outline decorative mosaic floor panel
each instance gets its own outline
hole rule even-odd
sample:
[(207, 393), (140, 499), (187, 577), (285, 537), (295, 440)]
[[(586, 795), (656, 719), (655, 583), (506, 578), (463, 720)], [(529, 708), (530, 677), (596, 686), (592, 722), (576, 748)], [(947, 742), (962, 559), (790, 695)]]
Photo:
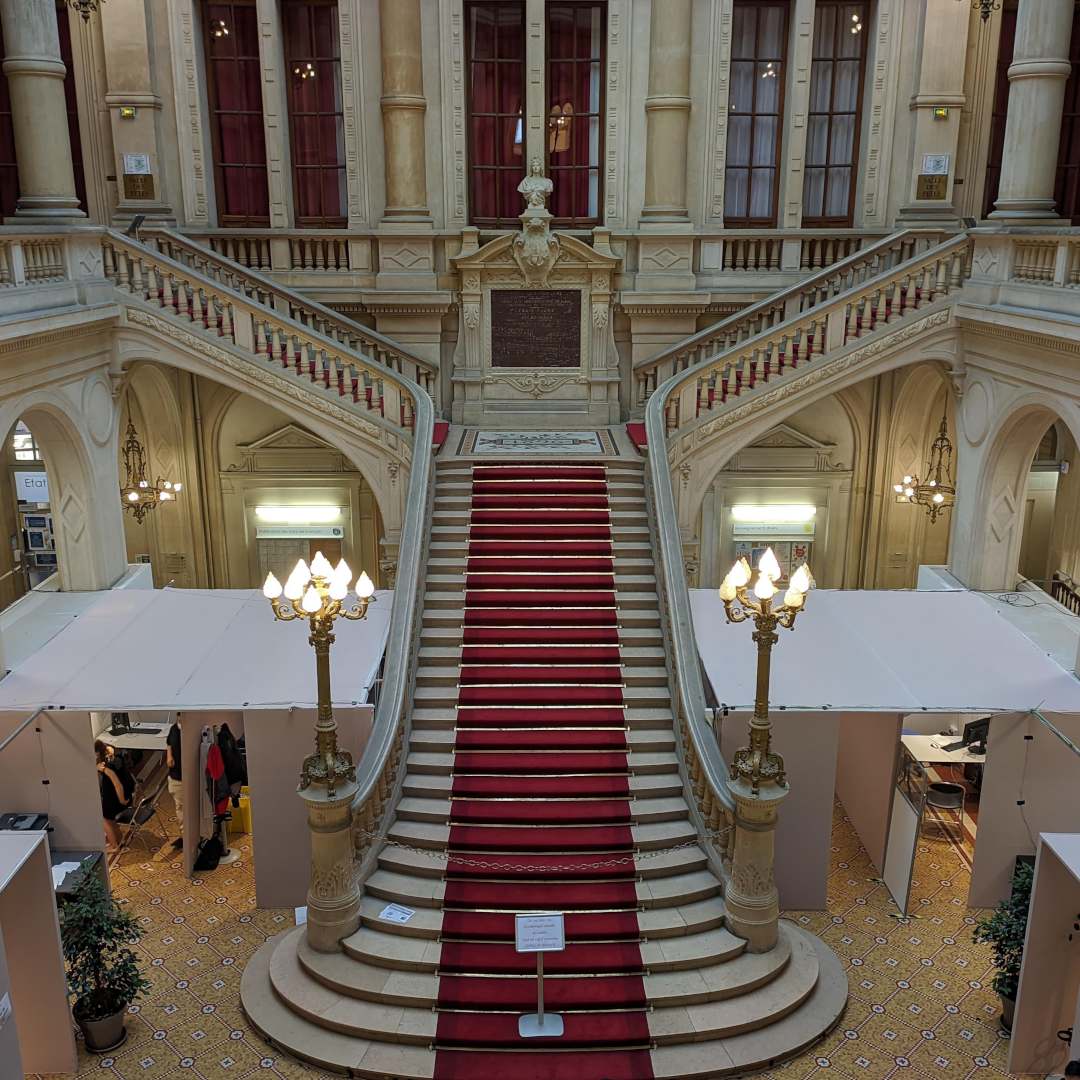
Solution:
[[(921, 838), (912, 893), (914, 918), (902, 922), (851, 826), (838, 805), (834, 824), (828, 912), (788, 913), (800, 925), (824, 938), (848, 966), (851, 996), (841, 1023), (819, 1046), (763, 1076), (763, 1080), (926, 1080), (1004, 1080), (1008, 1045), (997, 1026), (998, 1002), (989, 987), (992, 972), (987, 948), (971, 943), (970, 932), (977, 913), (966, 908), (969, 870), (953, 845), (937, 832)], [(149, 853), (136, 847), (113, 872), (114, 895), (133, 910), (148, 930), (139, 948), (154, 988), (128, 1018), (129, 1040), (114, 1056), (96, 1057), (80, 1050), (80, 1076), (111, 1080), (278, 1078), (285, 1080), (332, 1075), (298, 1063), (265, 1044), (248, 1026), (239, 1006), (239, 984), (244, 963), (266, 939), (293, 924), (293, 912), (255, 909), (251, 838), (241, 837), (230, 844), (242, 853), (238, 862), (188, 882), (177, 853), (167, 845)]]
[(458, 453), (462, 455), (512, 455), (519, 456), (548, 455), (613, 455), (617, 453), (613, 440), (606, 431), (487, 431), (470, 429), (465, 432)]

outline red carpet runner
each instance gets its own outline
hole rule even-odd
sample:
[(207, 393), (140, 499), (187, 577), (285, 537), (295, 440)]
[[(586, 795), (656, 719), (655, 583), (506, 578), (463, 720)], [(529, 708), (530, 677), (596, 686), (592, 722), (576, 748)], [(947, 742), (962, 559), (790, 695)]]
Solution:
[[(447, 871), (442, 933), (435, 1079), (447, 1080), (652, 1080), (633, 865), (610, 861), (633, 852), (626, 735), (606, 469), (601, 465), (481, 465), (474, 468)], [(566, 1033), (557, 1040), (518, 1038), (518, 1014), (536, 1011), (535, 957), (514, 951), (514, 911), (565, 910), (567, 950), (545, 956), (546, 1007), (563, 1015)], [(472, 860), (500, 863), (508, 869), (493, 870), (471, 865)]]

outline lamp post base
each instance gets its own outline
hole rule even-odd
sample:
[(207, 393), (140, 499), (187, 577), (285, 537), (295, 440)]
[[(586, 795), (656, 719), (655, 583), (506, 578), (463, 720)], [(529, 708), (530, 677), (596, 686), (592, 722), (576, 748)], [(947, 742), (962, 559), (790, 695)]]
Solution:
[(312, 785), (299, 791), (299, 796), (306, 803), (311, 840), (311, 873), (307, 899), (307, 942), (313, 950), (333, 953), (339, 949), (341, 940), (355, 932), (359, 926), (360, 894), (355, 878), (355, 863), (352, 843), (351, 816), (352, 800), (358, 788), (353, 781), (338, 786), (332, 799), (327, 796), (325, 787)]

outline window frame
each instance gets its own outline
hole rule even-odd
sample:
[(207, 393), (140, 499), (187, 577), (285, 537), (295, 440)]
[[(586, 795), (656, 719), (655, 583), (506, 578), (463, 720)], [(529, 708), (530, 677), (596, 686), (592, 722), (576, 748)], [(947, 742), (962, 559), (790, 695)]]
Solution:
[[(283, 32), (285, 76), (290, 148), (290, 167), (292, 184), (295, 228), (300, 229), (329, 229), (346, 228), (348, 224), (347, 164), (344, 143), (344, 96), (341, 81), (341, 53), (340, 22), (336, 35), (338, 54), (334, 57), (294, 56), (289, 53), (289, 35)], [(294, 150), (296, 143), (295, 130), (296, 120), (332, 117), (340, 118), (342, 133), (340, 156), (336, 164), (298, 165)], [(291, 67), (298, 62), (310, 62), (315, 64), (318, 79), (320, 66), (333, 64), (336, 68), (341, 109), (336, 113), (318, 112), (296, 112), (294, 105), (297, 81)], [(300, 180), (305, 172), (336, 172), (345, 185), (342, 212), (334, 215), (302, 216), (300, 212)], [(335, 22), (339, 19), (338, 0), (280, 0), (281, 27), (284, 32), (287, 8), (302, 8), (309, 19), (309, 31), (313, 44), (316, 36), (311, 21), (313, 8), (332, 7), (335, 13)]]
[[(748, 165), (735, 168), (745, 168), (748, 174), (747, 193), (747, 215), (734, 217), (728, 212), (727, 197), (727, 174), (731, 169), (725, 151), (725, 186), (724, 227), (735, 229), (772, 229), (777, 227), (784, 135), (784, 123), (787, 100), (787, 86), (792, 18), (791, 0), (770, 0), (767, 6), (781, 7), (784, 12), (784, 25), (782, 34), (783, 52), (779, 58), (761, 57), (757, 55), (757, 33), (755, 33), (755, 53), (752, 62), (756, 65), (778, 59), (782, 66), (776, 113), (757, 113), (753, 110), (757, 100), (756, 67), (753, 97), (749, 113), (735, 113), (740, 116), (776, 115), (777, 128), (772, 165), (753, 165), (754, 137), (752, 128)], [(749, 216), (751, 186), (749, 182), (755, 169), (771, 168), (775, 177), (773, 188), (771, 213), (768, 219)], [(757, 0), (734, 0), (733, 9), (748, 8), (760, 12), (763, 5)], [(725, 133), (725, 145), (730, 136), (730, 122)], [(729, 54), (729, 64), (736, 61)], [(729, 108), (728, 120), (732, 116)]]
[[(547, 125), (551, 109), (550, 92), (551, 40), (549, 15), (552, 8), (601, 8), (600, 54), (598, 59), (600, 92), (597, 112), (599, 135), (597, 167), (597, 212), (595, 216), (554, 217), (552, 224), (557, 227), (569, 229), (588, 229), (602, 224), (604, 217), (604, 174), (605, 122), (607, 98), (606, 72), (607, 62), (608, 6), (605, 0), (549, 0), (544, 7), (544, 90), (545, 110), (543, 119), (545, 172), (549, 179), (557, 180), (552, 171)], [(557, 166), (553, 168), (560, 172), (591, 172), (592, 166)], [(592, 58), (582, 60), (572, 59), (555, 60), (556, 63), (593, 64)], [(575, 120), (578, 116), (591, 117), (594, 113), (576, 113)]]
[(526, 135), (529, 119), (527, 112), (527, 41), (525, 0), (499, 0), (495, 3), (489, 3), (484, 0), (466, 0), (463, 6), (465, 37), (464, 53), (466, 70), (465, 91), (467, 198), (469, 224), (477, 228), (501, 230), (517, 228), (524, 206), (521, 202), (514, 208), (517, 212), (508, 216), (503, 216), (504, 207), (500, 206), (501, 188), (496, 184), (496, 214), (495, 218), (477, 216), (473, 198), (474, 178), (477, 171), (494, 174), (497, 178), (500, 173), (512, 171), (508, 165), (476, 165), (474, 158), (474, 117), (492, 117), (497, 126), (506, 113), (475, 113), (473, 109), (473, 63), (494, 63), (496, 79), (495, 101), (498, 103), (501, 67), (512, 67), (512, 61), (495, 58), (489, 60), (475, 61), (472, 56), (472, 11), (478, 8), (517, 8), (520, 13), (521, 47), (518, 65), (520, 72), (522, 141), (521, 179), (527, 174), (528, 166), (526, 161), (527, 145)]
[[(833, 37), (833, 56), (821, 59), (833, 63), (829, 100), (830, 108), (828, 113), (814, 112), (808, 103), (807, 116), (807, 139), (809, 139), (811, 117), (828, 116), (828, 125), (826, 143), (826, 157), (830, 146), (833, 127), (833, 116), (854, 115), (852, 152), (848, 167), (850, 175), (847, 212), (842, 216), (824, 214), (817, 216), (802, 215), (802, 228), (850, 228), (853, 224), (859, 173), (861, 141), (869, 38), (864, 36), (859, 61), (858, 87), (854, 113), (839, 112), (834, 109), (836, 90), (837, 64), (841, 58), (835, 53), (838, 39), (846, 24), (838, 18)], [(816, 0), (815, 21), (820, 10), (827, 7), (862, 6), (863, 35), (868, 34), (870, 23), (870, 0)], [(824, 166), (813, 166), (825, 173), (822, 194), (822, 210), (828, 205), (830, 169), (838, 167), (827, 162)], [(811, 167), (804, 152), (804, 167), (802, 203), (805, 210), (806, 188)], [(811, 34), (811, 72), (810, 81), (812, 94), (813, 65), (818, 58), (813, 53), (816, 36), (816, 25)]]
[[(211, 48), (211, 36), (208, 9), (215, 4), (226, 4), (232, 8), (241, 7), (256, 9), (256, 0), (204, 0), (199, 6), (202, 35), (204, 70), (206, 89), (206, 101), (211, 141), (217, 226), (221, 228), (266, 228), (270, 226), (269, 171), (265, 141), (265, 131), (262, 132), (264, 155), (262, 170), (267, 192), (267, 212), (265, 216), (255, 215), (224, 214), (221, 204), (221, 196), (225, 190), (224, 177), (225, 166), (221, 160), (222, 153), (221, 138), (217, 116), (226, 112), (219, 105)], [(263, 85), (261, 57), (255, 56), (258, 61), (260, 110), (259, 121), (261, 127), (265, 110), (262, 100)], [(232, 114), (245, 113), (249, 111), (230, 110)], [(244, 169), (256, 169), (253, 165), (244, 164)]]

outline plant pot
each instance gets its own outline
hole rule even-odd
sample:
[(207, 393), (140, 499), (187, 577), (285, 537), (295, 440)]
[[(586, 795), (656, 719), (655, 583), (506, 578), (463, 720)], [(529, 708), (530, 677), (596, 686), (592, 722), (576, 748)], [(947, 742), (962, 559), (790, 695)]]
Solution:
[(1013, 1023), (1016, 1002), (1014, 998), (1007, 997), (999, 994), (1002, 1007), (1002, 1014), (1000, 1020), (1001, 1027), (1007, 1032), (1011, 1032)]
[(127, 1034), (124, 1024), (126, 1008), (107, 1017), (95, 1020), (78, 1019), (78, 1024), (83, 1033), (86, 1049), (94, 1053), (101, 1053), (115, 1049), (125, 1041)]

